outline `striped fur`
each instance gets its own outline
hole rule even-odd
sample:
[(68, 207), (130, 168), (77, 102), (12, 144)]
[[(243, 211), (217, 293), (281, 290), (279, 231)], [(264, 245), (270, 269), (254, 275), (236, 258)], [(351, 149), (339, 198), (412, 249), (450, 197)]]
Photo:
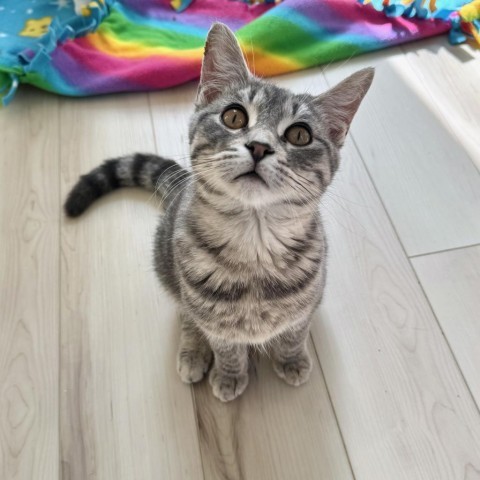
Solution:
[(70, 193), (65, 204), (65, 210), (68, 216), (76, 217), (82, 214), (95, 200), (108, 193), (117, 189), (127, 187), (142, 187), (152, 192), (156, 191), (162, 195), (172, 191), (181, 180), (187, 177), (189, 173), (172, 160), (167, 160), (161, 157), (137, 153), (132, 156), (107, 160), (101, 166), (82, 176)]
[[(173, 161), (142, 154), (108, 161), (80, 179), (68, 197), (65, 208), (68, 215), (77, 216), (102, 195), (121, 187), (139, 186), (159, 193), (166, 199), (155, 240), (154, 265), (160, 279), (180, 305), (182, 326), (177, 368), (182, 380), (189, 383), (200, 381), (211, 366), (209, 378), (215, 396), (225, 402), (241, 394), (247, 385), (249, 348), (256, 347), (269, 350), (276, 373), (288, 383), (297, 387), (309, 378), (311, 362), (306, 346), (311, 314), (321, 300), (325, 283), (327, 246), (318, 206), (339, 165), (339, 153), (352, 118), (372, 79), (372, 70), (361, 71), (322, 96), (296, 95), (255, 78), (248, 71), (234, 36), (226, 27), (216, 24), (210, 32), (195, 111), (190, 126), (191, 173), (184, 170)], [(240, 105), (248, 115), (248, 127), (232, 131), (222, 123), (222, 113), (231, 104)], [(289, 126), (299, 122), (308, 125), (313, 140), (302, 148), (287, 143), (284, 133)], [(251, 155), (248, 144), (253, 141), (269, 145), (269, 155), (259, 161)]]

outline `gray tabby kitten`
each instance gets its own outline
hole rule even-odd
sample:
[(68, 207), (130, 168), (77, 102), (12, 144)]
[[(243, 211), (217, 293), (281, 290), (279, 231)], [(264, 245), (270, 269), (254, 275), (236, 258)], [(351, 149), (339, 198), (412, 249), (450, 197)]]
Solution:
[(353, 117), (373, 79), (373, 68), (361, 70), (320, 96), (297, 95), (254, 77), (249, 71), (234, 35), (226, 26), (216, 23), (208, 34), (199, 87), (189, 132), (192, 172), (187, 171), (171, 160), (141, 154), (110, 160), (81, 178), (70, 194), (64, 207), (71, 218), (80, 215), (99, 197), (117, 188), (139, 186), (163, 195), (165, 213), (161, 218), (155, 240), (155, 268), (163, 284), (174, 296), (180, 306), (181, 334), (177, 365), (180, 378), (187, 383), (200, 381), (212, 365), (209, 378), (215, 396), (225, 402), (240, 396), (247, 386), (249, 346), (262, 346), (269, 350), (275, 372), (289, 384), (297, 386), (308, 380), (312, 364), (306, 345), (311, 315), (321, 300), (325, 282), (327, 249), (324, 230), (318, 212), (319, 201), (338, 167), (340, 150)]

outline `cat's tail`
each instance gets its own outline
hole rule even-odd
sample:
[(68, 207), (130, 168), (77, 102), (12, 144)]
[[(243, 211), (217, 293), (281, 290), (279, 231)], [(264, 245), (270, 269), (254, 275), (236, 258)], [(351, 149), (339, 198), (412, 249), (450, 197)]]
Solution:
[(81, 176), (79, 180), (68, 195), (65, 205), (65, 212), (70, 217), (76, 217), (80, 215), (96, 200), (102, 196), (114, 190), (125, 187), (133, 187), (137, 186), (159, 194), (165, 199), (165, 208), (176, 195), (172, 193), (190, 174), (173, 160), (169, 160), (155, 155), (135, 154), (130, 156), (107, 160), (101, 165), (85, 175)]

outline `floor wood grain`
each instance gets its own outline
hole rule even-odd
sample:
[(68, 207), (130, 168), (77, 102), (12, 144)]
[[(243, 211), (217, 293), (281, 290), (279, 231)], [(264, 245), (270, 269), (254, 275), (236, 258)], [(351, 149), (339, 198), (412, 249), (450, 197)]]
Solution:
[(418, 257), (412, 260), (413, 264), (442, 328), (445, 335), (462, 370), (466, 380), (479, 408), (480, 408), (480, 377), (479, 373), (480, 359), (480, 246)]
[(0, 374), (0, 478), (7, 480), (49, 480), (58, 478), (59, 448), (58, 425), (58, 402), (59, 270), (59, 168), (58, 99), (50, 95), (27, 90), (21, 93), (6, 114), (0, 112)]
[(480, 243), (480, 175), (462, 145), (430, 106), (423, 96), (424, 90), (417, 85), (421, 82), (400, 49), (391, 49), (363, 57), (352, 59), (343, 65), (326, 68), (325, 73), (328, 81), (332, 84), (367, 64), (377, 66), (376, 77), (351, 129), (353, 139), (361, 152), (371, 175), (408, 255), (415, 255)]
[[(178, 324), (172, 303), (159, 286), (152, 268), (152, 239), (159, 211), (148, 193), (129, 191), (114, 195), (98, 203), (82, 218), (74, 221), (62, 220), (62, 334), (61, 405), (62, 471), (64, 479), (193, 479), (203, 478), (191, 390), (178, 380), (175, 369), (175, 359)], [(62, 137), (71, 139), (62, 149), (62, 199), (81, 173), (98, 164), (102, 159), (136, 151), (155, 152), (155, 146), (147, 95), (127, 95), (118, 97), (64, 102), (61, 109)]]

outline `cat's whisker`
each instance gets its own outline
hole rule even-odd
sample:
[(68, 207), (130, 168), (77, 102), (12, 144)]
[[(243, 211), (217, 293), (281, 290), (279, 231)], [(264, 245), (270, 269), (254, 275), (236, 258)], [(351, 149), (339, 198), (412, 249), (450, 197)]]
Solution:
[[(182, 169), (180, 170), (175, 170), (176, 169), (178, 169), (178, 165), (179, 164), (175, 163), (173, 165), (169, 167), (164, 171), (162, 173), (158, 178), (156, 182), (156, 186), (158, 187), (160, 183), (165, 183), (169, 180), (171, 176), (174, 176), (179, 173), (182, 173), (187, 170)], [(170, 171), (167, 176), (166, 174), (167, 172), (172, 169), (173, 167), (174, 171), (172, 172)]]
[(355, 231), (348, 227), (339, 220), (337, 215), (334, 214), (326, 205), (322, 204), (321, 205), (322, 212), (327, 220), (326, 223), (328, 224), (329, 221), (332, 221), (337, 225), (346, 231), (360, 238), (363, 238), (359, 233)]
[(178, 195), (178, 194), (182, 193), (185, 187), (189, 185), (189, 182), (193, 182), (193, 177), (189, 174), (182, 178), (173, 186), (171, 188), (162, 199), (162, 203), (166, 205), (167, 201), (172, 194), (177, 193), (172, 201), (170, 201), (170, 205), (174, 204), (174, 199), (176, 199)]
[[(336, 201), (335, 197), (329, 196), (330, 200), (332, 201), (339, 207), (356, 223), (360, 226), (362, 230), (365, 230), (364, 224), (363, 226), (356, 216), (351, 213), (348, 209), (337, 200)], [(326, 205), (325, 203), (322, 203), (322, 206), (325, 207)], [(325, 200), (323, 199), (322, 198), (322, 202)]]
[[(187, 174), (186, 177), (180, 179), (178, 183), (173, 186), (172, 187), (170, 191), (162, 198), (162, 203), (165, 203), (168, 197), (178, 189), (181, 188), (181, 189), (178, 193), (170, 203), (171, 204), (175, 203), (173, 202), (188, 184), (189, 181), (194, 181), (196, 176), (197, 178), (202, 176), (197, 172), (188, 172), (188, 176)], [(212, 173), (215, 169), (212, 167), (211, 171), (205, 173)]]
[(175, 188), (175, 183), (178, 179), (180, 177), (187, 176), (191, 176), (193, 177), (198, 174), (194, 171), (192, 171), (181, 170), (170, 174), (166, 177), (165, 178), (163, 177), (164, 173), (162, 173), (162, 174), (157, 181), (157, 185), (156, 192), (163, 185), (165, 184), (172, 183), (172, 187)]
[(183, 185), (183, 188), (180, 188), (175, 196), (171, 201), (169, 206), (167, 206), (167, 210), (168, 208), (168, 207), (175, 204), (175, 201), (178, 197), (180, 195), (184, 192), (185, 189), (193, 179), (189, 178), (187, 179), (186, 179)]
[(341, 200), (353, 205), (359, 206), (360, 207), (369, 209), (374, 208), (370, 205), (368, 205), (356, 202), (342, 196), (335, 192), (334, 191), (336, 187), (336, 185), (331, 184), (325, 194), (325, 195), (330, 196), (334, 196), (341, 199)]
[(164, 180), (160, 179), (155, 193), (160, 193), (160, 189), (163, 187), (165, 190), (161, 196), (161, 200), (163, 204), (166, 200), (167, 194), (170, 190), (177, 188), (178, 184), (182, 182), (186, 178), (190, 178), (190, 172), (182, 171), (176, 172), (177, 174), (171, 175), (167, 184), (167, 179)]

